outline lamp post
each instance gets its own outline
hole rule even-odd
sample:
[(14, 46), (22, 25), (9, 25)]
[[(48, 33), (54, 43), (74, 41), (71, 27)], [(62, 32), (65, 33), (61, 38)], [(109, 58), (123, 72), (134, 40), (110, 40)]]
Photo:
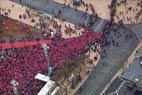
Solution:
[(15, 80), (13, 78), (10, 82), (13, 88), (14, 95), (19, 95), (18, 92), (18, 87), (19, 83)]
[(43, 44), (42, 47), (44, 50), (45, 59), (46, 59), (48, 67), (48, 75), (49, 77), (52, 73), (54, 68), (50, 67), (49, 58), (48, 59), (49, 46), (47, 44)]

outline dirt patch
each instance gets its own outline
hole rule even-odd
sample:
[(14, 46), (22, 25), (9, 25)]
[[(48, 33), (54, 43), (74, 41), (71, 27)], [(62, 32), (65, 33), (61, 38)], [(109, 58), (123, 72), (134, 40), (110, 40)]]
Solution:
[(21, 23), (23, 22), (18, 22), (18, 21), (7, 18), (3, 20), (1, 25), (0, 25), (2, 30), (5, 35), (17, 37), (22, 37), (26, 35), (27, 34), (34, 34), (32, 35), (36, 34), (39, 35), (37, 34), (42, 34), (37, 32), (36, 32), (34, 28), (25, 24)]

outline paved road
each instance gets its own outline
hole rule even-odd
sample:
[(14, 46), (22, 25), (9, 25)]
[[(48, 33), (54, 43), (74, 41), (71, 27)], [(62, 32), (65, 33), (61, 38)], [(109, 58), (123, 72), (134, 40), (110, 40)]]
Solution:
[[(76, 13), (76, 10), (74, 8), (68, 7), (67, 6), (64, 8), (63, 9), (64, 5), (61, 4), (53, 1), (54, 0), (33, 0), (30, 4), (30, 0), (22, 0), (22, 2), (24, 5), (28, 5), (33, 7), (31, 8), (37, 9), (37, 10), (46, 12), (51, 15), (53, 15), (52, 10), (53, 8), (55, 13), (56, 12), (57, 13), (59, 8), (60, 9), (62, 10), (62, 18), (66, 19), (68, 22), (75, 23), (84, 23), (85, 25), (86, 21), (85, 18), (81, 16), (83, 15), (81, 14), (85, 14), (84, 13), (83, 11), (79, 11), (79, 9)], [(18, 1), (20, 0), (13, 0), (19, 3)], [(87, 14), (87, 18), (89, 15), (90, 14)]]
[(130, 28), (133, 30), (139, 39), (140, 40), (142, 41), (142, 23), (138, 23), (140, 24), (130, 25), (132, 26), (128, 25), (129, 29)]
[(136, 90), (137, 89), (141, 89), (141, 85), (138, 85), (135, 89), (135, 86), (131, 91), (127, 86), (127, 80), (125, 80), (120, 77), (116, 77), (116, 78), (112, 83), (110, 87), (109, 85), (109, 87), (105, 94), (108, 95), (134, 95), (134, 93)]
[[(75, 94), (78, 95), (100, 95), (101, 91), (103, 90), (110, 80), (123, 65), (124, 61), (126, 61), (127, 57), (131, 54), (136, 47), (138, 45), (139, 41), (136, 36), (135, 33), (131, 39), (125, 39), (125, 34), (123, 32), (124, 32), (123, 28), (122, 28), (118, 30), (122, 32), (121, 33), (123, 35), (119, 38), (115, 37), (115, 38), (119, 43), (119, 47), (112, 47), (112, 45), (104, 47), (104, 49), (106, 49), (108, 56), (105, 58), (101, 58), (99, 62), (99, 63), (96, 68), (92, 73), (92, 74), (85, 84), (82, 86), (82, 90), (79, 91)], [(63, 5), (58, 3), (51, 0), (33, 0), (31, 4), (29, 1), (30, 0), (23, 0), (24, 5), (25, 4), (29, 4), (36, 9), (42, 11), (46, 12), (49, 14), (53, 15), (51, 11), (53, 9), (57, 10), (62, 8), (63, 6)], [(72, 23), (81, 23), (85, 24), (86, 22), (85, 18), (82, 17), (83, 12), (81, 11), (77, 11), (76, 13), (76, 10), (72, 8), (67, 7), (61, 12), (63, 13), (62, 16), (63, 18)], [(98, 30), (102, 29), (103, 21), (100, 19), (98, 19), (97, 22), (96, 26), (95, 24), (94, 27), (97, 31)], [(127, 28), (126, 31), (127, 33), (131, 32), (134, 33)], [(109, 38), (114, 37), (114, 34), (112, 32)], [(104, 66), (103, 67), (103, 63), (106, 63), (107, 61), (108, 65)], [(19, 0), (14, 0), (17, 1)], [(87, 15), (89, 16), (88, 13)], [(111, 50), (109, 49), (112, 48)]]
[[(103, 48), (107, 51), (107, 55), (108, 54), (106, 58), (101, 58), (96, 68), (92, 73), (90, 77), (84, 85), (83, 84), (82, 90), (79, 91), (75, 94), (78, 95), (100, 95), (101, 91), (103, 90), (110, 80), (116, 73), (122, 66), (123, 68), (123, 64), (127, 59), (128, 57), (133, 51), (136, 47), (138, 45), (139, 41), (135, 35), (134, 33), (133, 36), (134, 34), (133, 38), (129, 39), (127, 39), (126, 41), (125, 36), (122, 32), (123, 32), (123, 28), (119, 29), (120, 32), (121, 30), (122, 37), (118, 38), (115, 39), (119, 42), (119, 45), (120, 43), (119, 47), (116, 47), (112, 49), (110, 51), (110, 47), (112, 48), (112, 46), (108, 46), (107, 46)], [(108, 65), (104, 66), (103, 67), (103, 63), (106, 63), (107, 61)], [(132, 32), (128, 29), (127, 28), (127, 33), (130, 32)], [(111, 37), (112, 36), (114, 37), (113, 33), (111, 33)]]

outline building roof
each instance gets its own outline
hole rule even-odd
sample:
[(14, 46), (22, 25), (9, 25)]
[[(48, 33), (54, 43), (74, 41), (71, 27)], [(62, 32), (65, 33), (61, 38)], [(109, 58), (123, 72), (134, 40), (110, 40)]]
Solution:
[(140, 63), (142, 62), (137, 58), (136, 57), (131, 65), (130, 63), (130, 65), (124, 72), (122, 76), (122, 78), (133, 81), (136, 79), (140, 80), (137, 82), (141, 84), (142, 84), (142, 67)]
[(122, 78), (118, 77), (117, 77), (108, 88), (106, 92), (105, 91), (105, 95), (136, 95), (134, 94), (136, 90), (137, 91), (142, 91), (142, 85), (140, 85), (140, 84), (136, 86), (132, 89), (128, 87), (127, 82), (127, 80), (123, 80)]
[[(142, 69), (141, 62), (139, 58), (142, 54), (142, 49), (139, 49), (137, 53), (135, 55), (136, 57), (126, 70), (124, 72), (121, 76), (122, 77), (117, 77), (111, 84), (108, 88), (106, 92), (104, 93), (107, 95), (135, 95), (137, 94), (133, 94), (137, 91), (140, 91), (142, 93)], [(128, 85), (129, 85), (128, 83), (129, 81), (132, 82), (136, 80), (137, 78), (137, 82), (136, 86), (132, 87), (134, 88), (129, 88)], [(142, 95), (142, 94), (139, 94), (138, 95)]]

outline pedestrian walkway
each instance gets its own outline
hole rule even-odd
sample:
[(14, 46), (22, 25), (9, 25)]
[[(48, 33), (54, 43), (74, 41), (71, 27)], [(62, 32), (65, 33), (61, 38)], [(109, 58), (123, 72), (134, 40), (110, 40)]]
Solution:
[[(94, 8), (96, 13), (97, 13), (99, 17), (103, 19), (107, 19), (107, 21), (110, 17), (109, 13), (110, 14), (109, 8), (108, 10), (108, 5), (110, 5), (111, 1), (112, 0), (81, 0), (84, 1), (87, 5), (88, 3), (88, 7), (91, 3), (92, 4)], [(53, 0), (56, 2), (61, 3), (59, 4), (64, 4), (65, 3), (67, 5), (71, 4), (70, 5), (70, 7), (75, 8), (73, 5), (73, 0)], [(82, 5), (76, 8), (81, 11), (86, 12), (86, 6), (84, 6), (81, 4)], [(90, 9), (88, 9), (87, 13), (91, 14), (92, 13)], [(66, 1), (66, 3), (64, 2)]]
[[(62, 14), (60, 17), (58, 15), (58, 18), (64, 19), (65, 21), (75, 24), (82, 24), (86, 25), (87, 21), (82, 15), (85, 13), (82, 11), (77, 10), (73, 8), (65, 6), (62, 4), (56, 2), (52, 0), (35, 0), (31, 2), (28, 0), (22, 0), (21, 4), (26, 5), (24, 6), (30, 5), (32, 8), (37, 10), (40, 11), (48, 13), (48, 14), (53, 16), (58, 13), (59, 8), (60, 9)], [(20, 3), (19, 0), (12, 0), (18, 3)], [(89, 18), (89, 14), (86, 14), (86, 17)]]
[[(117, 4), (118, 2), (116, 10), (115, 22), (117, 22), (122, 19), (123, 20), (125, 24), (138, 23), (142, 22), (142, 14), (140, 13), (141, 17), (140, 15), (138, 18), (136, 18), (138, 13), (141, 11), (142, 8), (136, 4), (141, 1), (135, 0), (129, 0), (126, 5), (122, 3), (119, 2), (123, 0), (117, 0)], [(93, 5), (94, 8), (96, 13), (97, 13), (100, 18), (108, 20), (110, 19), (110, 11), (108, 5), (112, 4), (111, 3), (111, 0), (82, 0), (86, 3), (84, 4), (88, 4), (89, 7), (90, 4)], [(69, 5), (69, 3), (71, 7), (75, 8), (75, 6), (73, 6), (73, 0), (53, 0), (56, 2), (61, 3), (59, 4), (64, 4)], [(86, 5), (85, 7), (82, 3), (81, 6), (77, 7), (77, 9), (82, 11), (86, 12)], [(88, 9), (87, 13), (91, 14), (91, 11), (89, 10)], [(129, 12), (129, 8), (132, 7), (132, 8)], [(123, 13), (121, 16), (120, 12), (124, 12)], [(132, 20), (127, 20), (130, 18)], [(64, 2), (66, 1), (66, 3)]]

